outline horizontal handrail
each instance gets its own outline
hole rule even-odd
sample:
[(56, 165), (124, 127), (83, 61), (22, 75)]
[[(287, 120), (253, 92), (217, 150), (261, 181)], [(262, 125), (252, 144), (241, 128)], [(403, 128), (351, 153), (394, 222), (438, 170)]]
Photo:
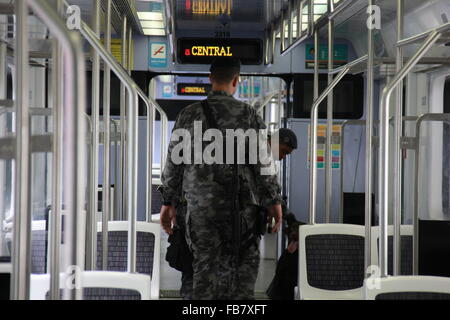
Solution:
[(413, 36), (402, 40), (398, 42), (397, 42), (396, 46), (400, 47), (414, 43), (424, 39), (428, 36), (434, 32), (441, 33), (445, 32), (449, 30), (450, 30), (450, 22), (447, 22), (447, 23), (438, 27), (424, 32)]
[(362, 64), (365, 64), (368, 58), (368, 55), (365, 55), (361, 57), (348, 63), (347, 64), (337, 68), (330, 70), (329, 74), (334, 74), (338, 73), (347, 68), (349, 69), (348, 72), (349, 72), (354, 68)]

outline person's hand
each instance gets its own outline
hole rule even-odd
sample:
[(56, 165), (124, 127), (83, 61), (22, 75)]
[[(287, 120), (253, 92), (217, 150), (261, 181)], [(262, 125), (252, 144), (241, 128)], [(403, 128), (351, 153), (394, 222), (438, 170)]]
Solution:
[(298, 250), (298, 243), (299, 245), (298, 241), (294, 241), (290, 242), (287, 248), (288, 252), (292, 254), (294, 253), (296, 253), (294, 252)]
[(162, 227), (167, 234), (172, 235), (173, 231), (172, 226), (176, 224), (176, 211), (174, 206), (167, 206), (163, 205), (161, 208), (160, 213), (160, 223)]
[(281, 204), (277, 204), (270, 206), (268, 209), (268, 222), (271, 224), (273, 218), (275, 220), (275, 224), (272, 228), (272, 233), (275, 233), (279, 231), (281, 227), (282, 221), (282, 208)]

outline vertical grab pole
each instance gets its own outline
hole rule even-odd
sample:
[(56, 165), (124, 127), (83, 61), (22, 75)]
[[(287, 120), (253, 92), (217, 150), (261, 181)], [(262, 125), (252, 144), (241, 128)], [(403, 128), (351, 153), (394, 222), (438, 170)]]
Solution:
[[(327, 100), (328, 104), (327, 109), (327, 127), (326, 150), (326, 161), (325, 182), (326, 186), (325, 199), (325, 222), (330, 224), (331, 218), (332, 192), (332, 144), (333, 122), (333, 91), (330, 91)], [(328, 76), (328, 86), (333, 81), (333, 76), (330, 72), (334, 67), (334, 22), (331, 18), (328, 23), (328, 67), (329, 71)]]
[[(89, 270), (96, 270), (97, 253), (97, 223), (98, 201), (98, 171), (99, 167), (98, 163), (99, 157), (99, 121), (100, 87), (100, 59), (98, 53), (93, 49), (91, 50), (92, 60), (92, 89), (91, 112), (92, 121), (91, 164), (89, 201), (89, 213), (87, 222), (86, 255), (86, 268)], [(98, 38), (100, 35), (100, 1), (94, 1), (93, 5), (92, 26), (93, 30)]]
[(31, 194), (30, 189), (30, 147), (29, 143), (30, 139), (29, 107), (28, 90), (29, 55), (28, 36), (28, 10), (26, 1), (15, 1), (16, 27), (16, 57), (15, 61), (16, 67), (16, 88), (17, 92), (16, 99), (16, 152), (15, 161), (16, 165), (15, 178), (15, 190), (14, 205), (15, 211), (12, 250), (11, 300), (25, 300), (29, 299), (30, 280), (31, 268), (31, 221), (30, 198)]
[[(104, 138), (104, 163), (103, 186), (103, 194), (102, 234), (102, 270), (108, 270), (108, 225), (110, 213), (110, 154), (110, 96), (111, 74), (109, 65), (105, 63), (104, 66), (104, 75), (103, 108)], [(106, 51), (111, 52), (111, 0), (106, 0), (106, 9), (104, 41)]]
[(132, 44), (132, 39), (133, 31), (131, 27), (131, 25), (128, 31), (127, 46), (127, 68), (129, 75), (131, 75), (132, 67), (132, 62), (133, 60), (132, 55), (133, 51)]
[[(396, 90), (396, 106), (394, 132), (394, 202), (394, 213), (393, 254), (393, 275), (396, 276), (400, 275), (401, 265), (401, 225), (402, 203), (402, 157), (401, 144), (400, 140), (402, 136), (403, 126), (402, 118), (403, 116), (403, 82), (400, 81)], [(397, 42), (401, 41), (403, 36), (404, 4), (403, 0), (397, 0)], [(400, 71), (403, 65), (403, 49), (401, 46), (397, 46), (396, 51), (396, 72)]]
[[(367, 95), (366, 134), (366, 146), (365, 155), (366, 159), (365, 168), (365, 241), (365, 275), (367, 279), (371, 274), (368, 273), (368, 269), (371, 264), (371, 227), (372, 223), (371, 219), (372, 215), (372, 185), (373, 177), (372, 164), (373, 122), (373, 104), (374, 82), (374, 44), (373, 29), (368, 27), (368, 49), (367, 72)], [(371, 11), (374, 0), (369, 0), (368, 4)]]
[[(121, 131), (120, 152), (120, 161), (119, 168), (120, 172), (119, 197), (117, 198), (118, 208), (118, 216), (120, 220), (125, 220), (125, 205), (126, 201), (125, 192), (125, 174), (126, 176), (125, 168), (128, 164), (126, 162), (126, 136), (127, 138), (125, 127), (126, 129), (126, 116), (125, 112), (126, 106), (126, 92), (125, 87), (123, 83), (121, 83), (120, 92), (120, 127)], [(126, 39), (127, 21), (127, 17), (125, 16), (123, 17), (122, 26), (122, 66), (126, 69)]]
[[(60, 267), (61, 221), (62, 196), (61, 189), (62, 159), (62, 145), (63, 101), (63, 91), (62, 80), (64, 77), (64, 70), (62, 49), (56, 38), (53, 43), (52, 83), (53, 107), (53, 144), (52, 148), (53, 152), (52, 161), (53, 170), (52, 181), (52, 216), (50, 220), (50, 255), (49, 259), (50, 271), (50, 300), (60, 300), (60, 283), (59, 281)], [(58, 14), (62, 15), (63, 11), (62, 3), (56, 0), (56, 6)]]
[(151, 223), (152, 219), (152, 203), (153, 185), (152, 181), (153, 163), (153, 137), (154, 133), (153, 129), (154, 109), (153, 105), (148, 107), (147, 116), (147, 165), (146, 163), (147, 169), (147, 206), (146, 221)]
[[(114, 159), (118, 159), (118, 153), (119, 148), (118, 143), (118, 138), (120, 134), (119, 131), (117, 123), (114, 119), (110, 119), (111, 124), (114, 126), (114, 137), (113, 141), (114, 147)], [(117, 189), (118, 173), (118, 169), (117, 164), (113, 167), (114, 173), (114, 178), (115, 184), (114, 191), (114, 199), (117, 195)], [(110, 215), (110, 220), (114, 221), (116, 218), (115, 212), (115, 208), (112, 208), (112, 211)]]
[(162, 160), (161, 167), (161, 176), (164, 169), (165, 164), (166, 160), (167, 144), (167, 136), (168, 124), (168, 120), (166, 114), (162, 112), (160, 112), (161, 122), (161, 133), (162, 137), (161, 150), (161, 162)]
[[(311, 140), (310, 163), (310, 224), (315, 224), (316, 212), (316, 185), (317, 181), (316, 170), (316, 166), (317, 158), (316, 160), (317, 146), (317, 135), (318, 115), (318, 111), (311, 109), (311, 114), (310, 137)], [(314, 33), (314, 97), (314, 101), (317, 101), (318, 97), (319, 87), (319, 72), (318, 57), (319, 47), (318, 32), (317, 29)], [(312, 8), (312, 1), (310, 5)]]
[[(7, 28), (6, 24), (7, 18), (6, 16), (1, 16), (0, 19), (0, 100), (7, 99), (7, 46), (6, 41)], [(5, 184), (6, 172), (5, 161), (0, 161), (0, 221), (4, 221), (6, 211), (4, 199), (5, 193)], [(6, 132), (6, 116), (0, 115), (0, 135), (4, 136)], [(4, 235), (2, 229), (0, 229), (0, 255), (7, 255), (3, 252), (4, 244)]]
[(138, 94), (144, 102), (146, 106), (147, 110), (147, 128), (146, 133), (147, 137), (146, 141), (147, 147), (147, 153), (146, 172), (147, 170), (146, 185), (147, 196), (146, 207), (146, 215), (145, 222), (151, 222), (152, 202), (152, 181), (153, 159), (153, 122), (154, 106), (145, 95), (141, 90), (138, 90)]
[(380, 148), (379, 159), (380, 167), (378, 179), (379, 179), (379, 185), (380, 205), (379, 209), (380, 225), (380, 272), (382, 277), (387, 277), (388, 273), (388, 249), (387, 245), (388, 239), (388, 200), (389, 184), (388, 180), (389, 168), (389, 117), (390, 97), (395, 88), (425, 54), (428, 50), (441, 36), (440, 32), (433, 30), (418, 50), (396, 75), (394, 79), (384, 88), (381, 99), (380, 112)]
[(341, 128), (341, 147), (340, 168), (340, 200), (339, 219), (339, 223), (343, 223), (344, 209), (344, 166), (343, 168), (344, 163), (344, 159), (345, 151), (344, 153), (345, 141), (345, 128), (350, 120), (346, 120), (342, 123)]
[(422, 115), (417, 118), (416, 124), (416, 136), (415, 159), (415, 168), (414, 191), (414, 204), (413, 227), (414, 231), (413, 242), (413, 275), (418, 275), (419, 263), (419, 258), (418, 260), (419, 252), (419, 199), (419, 182), (420, 148), (420, 134), (421, 124), (426, 115)]

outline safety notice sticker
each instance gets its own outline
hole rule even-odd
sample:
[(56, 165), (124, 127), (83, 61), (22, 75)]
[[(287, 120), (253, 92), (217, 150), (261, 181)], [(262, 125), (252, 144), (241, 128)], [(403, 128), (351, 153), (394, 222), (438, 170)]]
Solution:
[(150, 68), (163, 68), (167, 67), (167, 44), (163, 42), (154, 42), (150, 44)]

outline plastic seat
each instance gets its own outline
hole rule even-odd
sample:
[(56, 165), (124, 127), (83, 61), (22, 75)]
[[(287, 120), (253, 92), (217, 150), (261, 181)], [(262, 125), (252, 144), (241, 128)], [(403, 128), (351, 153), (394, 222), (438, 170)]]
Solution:
[(299, 227), (299, 281), (297, 291), (297, 298), (302, 299), (332, 300), (347, 299), (364, 299), (364, 293), (363, 289), (364, 279), (364, 243), (365, 231), (364, 226), (343, 224), (317, 224), (315, 225), (304, 225)]
[[(151, 299), (159, 299), (160, 281), (160, 257), (161, 229), (160, 225), (155, 223), (136, 222), (137, 237), (136, 270), (138, 273), (150, 275), (151, 279)], [(108, 271), (120, 271), (125, 272), (127, 268), (128, 234), (128, 221), (110, 221), (108, 224)], [(102, 239), (101, 237), (102, 223), (98, 223), (97, 228), (98, 233), (97, 240), (97, 269), (101, 270), (102, 246)]]
[[(80, 284), (80, 288), (101, 288), (116, 289), (131, 290), (139, 293), (141, 300), (150, 300), (151, 296), (150, 281), (150, 276), (141, 274), (133, 274), (121, 272), (99, 271), (85, 271), (80, 274), (81, 279)], [(50, 274), (32, 274), (31, 279), (30, 300), (45, 300), (50, 286)], [(60, 277), (60, 288), (63, 289), (67, 280), (67, 274), (61, 272)]]
[(365, 298), (368, 300), (450, 300), (450, 278), (429, 276), (400, 276), (396, 277), (392, 277), (372, 279), (368, 278), (365, 282)]

